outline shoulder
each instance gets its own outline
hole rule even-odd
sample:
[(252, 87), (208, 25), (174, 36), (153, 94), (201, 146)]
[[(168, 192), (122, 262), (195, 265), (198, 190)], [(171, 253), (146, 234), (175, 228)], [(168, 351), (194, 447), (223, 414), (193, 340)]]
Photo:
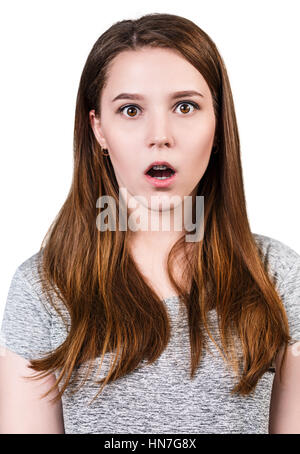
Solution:
[(8, 294), (8, 302), (7, 306), (11, 307), (15, 306), (18, 310), (21, 306), (25, 306), (28, 310), (32, 306), (36, 311), (43, 307), (49, 315), (53, 315), (53, 311), (48, 303), (41, 285), (41, 277), (39, 272), (39, 268), (41, 264), (42, 252), (40, 249), (39, 251), (30, 256), (18, 265), (12, 277)]
[(8, 292), (3, 314), (0, 335), (0, 342), (2, 346), (20, 355), (27, 359), (38, 357), (41, 353), (49, 351), (50, 346), (50, 334), (52, 322), (51, 312), (51, 308), (43, 294), (39, 281), (38, 266), (40, 254), (35, 253), (19, 265), (13, 274)]
[(288, 343), (293, 343), (300, 340), (300, 256), (295, 250), (285, 243), (276, 239), (262, 235), (254, 234), (256, 240), (259, 245), (264, 255), (264, 259), (268, 264), (271, 276), (285, 309), (289, 324), (290, 333), (292, 340)]
[(300, 254), (297, 252), (285, 242), (279, 240), (262, 234), (252, 233), (253, 236), (262, 253), (264, 261), (268, 264), (270, 272), (275, 279), (277, 286), (283, 286), (286, 282), (286, 278), (295, 270), (296, 274), (300, 267)]
[(38, 268), (41, 263), (42, 251), (38, 251), (19, 264), (17, 268), (15, 273), (17, 273), (18, 277), (21, 279), (27, 280), (30, 284), (35, 285), (39, 282), (39, 279)]

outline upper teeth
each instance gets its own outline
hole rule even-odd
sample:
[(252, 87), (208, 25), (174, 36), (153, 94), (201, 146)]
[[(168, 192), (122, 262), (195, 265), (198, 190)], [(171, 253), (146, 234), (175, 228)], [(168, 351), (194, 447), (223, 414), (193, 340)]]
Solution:
[(155, 170), (166, 170), (168, 167), (164, 165), (158, 165), (151, 167)]

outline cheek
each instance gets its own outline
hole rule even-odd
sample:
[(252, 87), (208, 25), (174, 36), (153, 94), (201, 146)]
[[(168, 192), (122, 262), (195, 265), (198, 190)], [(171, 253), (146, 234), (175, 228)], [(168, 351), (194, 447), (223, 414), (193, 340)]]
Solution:
[(137, 169), (133, 165), (135, 161), (133, 156), (130, 155), (130, 153), (126, 153), (126, 155), (120, 155), (120, 152), (118, 148), (115, 148), (118, 150), (117, 154), (113, 148), (110, 148), (110, 157), (111, 161), (118, 183), (126, 186), (127, 187), (131, 182), (135, 181), (137, 174)]
[(200, 179), (203, 175), (204, 174), (209, 162), (210, 155), (209, 153), (206, 153), (199, 155), (193, 159), (191, 159), (189, 165), (189, 169), (188, 171), (190, 175), (194, 177), (194, 179)]
[(188, 128), (188, 136), (186, 133), (186, 129), (181, 131), (180, 135), (180, 139), (181, 145), (185, 149), (188, 154), (199, 154), (203, 155), (203, 156), (211, 151), (213, 144), (215, 132), (215, 118), (213, 113), (208, 112), (204, 112), (200, 116), (194, 119), (193, 123), (190, 124)]
[(211, 154), (211, 150), (213, 142), (213, 138), (205, 141), (199, 141), (191, 151), (188, 156), (186, 171), (186, 174), (190, 175), (193, 184), (197, 182), (201, 179), (205, 172), (207, 168), (210, 158)]
[(121, 132), (113, 134), (110, 138), (107, 134), (106, 137), (107, 147), (109, 151), (112, 164), (115, 169), (115, 172), (121, 172), (125, 174), (130, 174), (134, 173), (133, 165), (136, 164), (136, 152), (134, 146), (132, 138), (133, 134), (120, 134)]
[(214, 138), (214, 131), (209, 132), (205, 130), (205, 134), (201, 134), (194, 138), (189, 148), (190, 152), (188, 154), (190, 158), (190, 161), (198, 162), (203, 162), (208, 161), (212, 150)]
[(199, 134), (194, 143), (193, 151), (195, 158), (195, 160), (202, 164), (201, 166), (207, 167), (211, 154), (214, 141), (215, 129), (215, 123), (214, 119), (210, 119), (200, 130), (199, 128)]
[(136, 139), (136, 133), (133, 133), (128, 126), (123, 128), (118, 124), (116, 122), (112, 122), (109, 128), (103, 128), (104, 135), (106, 139), (109, 148), (113, 150), (117, 150), (121, 152), (119, 153), (126, 152), (130, 152), (134, 143)]

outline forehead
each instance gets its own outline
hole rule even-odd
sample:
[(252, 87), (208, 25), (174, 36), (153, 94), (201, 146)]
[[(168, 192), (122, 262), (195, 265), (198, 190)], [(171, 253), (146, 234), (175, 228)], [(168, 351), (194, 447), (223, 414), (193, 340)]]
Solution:
[(177, 51), (173, 49), (159, 48), (143, 48), (136, 51), (131, 50), (122, 52), (115, 57), (111, 62), (108, 68), (107, 81), (103, 94), (109, 96), (117, 95), (120, 91), (129, 92), (140, 92), (144, 94), (157, 92), (161, 93), (162, 91), (169, 92), (178, 90), (197, 89), (205, 94), (209, 92), (209, 88), (204, 78), (198, 70)]

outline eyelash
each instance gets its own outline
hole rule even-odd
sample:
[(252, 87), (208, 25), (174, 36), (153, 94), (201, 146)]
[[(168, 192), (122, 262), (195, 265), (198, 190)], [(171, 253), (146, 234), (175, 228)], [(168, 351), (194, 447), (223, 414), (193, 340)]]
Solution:
[[(181, 101), (175, 105), (175, 110), (179, 105), (184, 104), (188, 104), (192, 105), (195, 109), (200, 110), (200, 106), (197, 103), (189, 101)], [(143, 110), (141, 109), (137, 105), (131, 104), (129, 105), (121, 106), (117, 111), (117, 113), (123, 113), (123, 112), (126, 108), (133, 107), (138, 108), (136, 109)], [(135, 116), (133, 117), (128, 116), (127, 118), (135, 118)]]

